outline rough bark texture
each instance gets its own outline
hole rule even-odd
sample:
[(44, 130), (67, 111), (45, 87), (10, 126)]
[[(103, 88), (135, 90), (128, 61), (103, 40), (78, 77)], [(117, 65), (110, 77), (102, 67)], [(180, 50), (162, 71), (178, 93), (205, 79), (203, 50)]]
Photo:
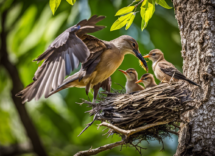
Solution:
[(179, 136), (179, 144), (175, 156), (214, 155), (215, 155), (215, 86), (214, 88), (215, 81), (215, 0), (173, 0), (173, 6), (174, 4), (176, 18), (178, 21), (180, 31), (182, 47), (183, 67), (183, 71), (186, 76), (192, 80), (193, 80), (202, 86), (202, 90), (199, 89), (193, 86), (190, 88), (193, 92), (193, 96), (196, 100), (201, 102), (202, 104), (200, 108), (185, 114), (185, 119), (190, 122), (187, 124), (182, 124)]

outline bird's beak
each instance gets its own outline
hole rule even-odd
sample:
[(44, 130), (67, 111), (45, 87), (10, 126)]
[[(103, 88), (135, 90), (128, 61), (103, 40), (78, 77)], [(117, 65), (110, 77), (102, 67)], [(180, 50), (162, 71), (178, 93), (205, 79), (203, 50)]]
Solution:
[(147, 64), (145, 60), (141, 54), (142, 53), (140, 53), (136, 50), (135, 49), (133, 50), (136, 56), (137, 58), (138, 56), (139, 61), (140, 59), (143, 64), (147, 72), (148, 72), (148, 68)]
[(149, 58), (151, 56), (148, 55), (146, 55), (142, 57), (146, 58)]
[(143, 81), (141, 79), (135, 82), (136, 83), (141, 83)]
[(119, 69), (119, 71), (126, 75), (127, 75), (127, 72)]

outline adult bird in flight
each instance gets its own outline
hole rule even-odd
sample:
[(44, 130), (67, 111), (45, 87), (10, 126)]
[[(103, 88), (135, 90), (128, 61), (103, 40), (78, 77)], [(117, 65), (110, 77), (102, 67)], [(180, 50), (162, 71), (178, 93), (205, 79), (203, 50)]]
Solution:
[[(110, 77), (121, 64), (124, 58), (124, 54), (130, 54), (134, 55), (140, 59), (148, 70), (146, 62), (142, 56), (139, 51), (138, 44), (135, 39), (129, 36), (125, 35), (119, 37), (111, 41), (104, 41), (97, 38), (93, 36), (86, 34), (96, 32), (106, 27), (104, 26), (97, 26), (96, 23), (104, 19), (106, 16), (100, 16), (94, 15), (88, 20), (83, 20), (77, 24), (67, 29), (54, 40), (44, 53), (34, 60), (38, 62), (44, 60), (42, 64), (37, 70), (34, 75), (33, 82), (17, 94), (15, 94), (23, 99), (23, 103), (31, 101), (33, 99), (38, 100), (43, 94), (46, 98), (55, 93), (63, 89), (71, 87), (86, 88), (86, 94), (88, 94), (90, 88), (94, 89), (94, 100), (96, 99), (99, 88), (101, 87), (107, 91), (110, 91), (111, 83), (111, 79)], [(81, 64), (81, 69), (74, 74), (64, 79), (66, 75), (68, 75), (75, 69), (79, 67), (79, 64)]]

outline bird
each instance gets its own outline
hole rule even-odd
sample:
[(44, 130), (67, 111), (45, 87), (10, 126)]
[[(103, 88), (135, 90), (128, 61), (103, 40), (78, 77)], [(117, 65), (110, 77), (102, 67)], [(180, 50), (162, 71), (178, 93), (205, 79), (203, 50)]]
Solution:
[[(93, 15), (90, 19), (81, 21), (77, 24), (67, 29), (54, 40), (48, 47), (39, 57), (34, 60), (38, 62), (43, 61), (42, 65), (38, 67), (34, 75), (32, 83), (18, 93), (17, 92), (16, 96), (21, 97), (23, 103), (31, 101), (32, 99), (39, 100), (43, 94), (47, 98), (53, 94), (62, 90), (70, 87), (85, 88), (86, 94), (88, 95), (89, 90), (92, 89), (94, 90), (93, 102), (96, 98), (100, 87), (107, 91), (110, 91), (111, 85), (111, 76), (121, 64), (126, 54), (131, 54), (139, 58), (148, 70), (147, 64), (139, 50), (137, 41), (131, 37), (127, 35), (123, 35), (113, 40), (109, 41), (101, 40), (93, 36), (88, 34), (101, 30), (105, 28), (105, 26), (100, 26), (96, 25), (97, 23), (105, 18), (105, 16), (101, 16)], [(69, 74), (80, 66), (81, 66), (79, 71), (72, 75)], [(71, 75), (66, 78), (64, 78), (68, 75)]]
[(156, 81), (155, 83), (154, 76), (152, 74), (148, 73), (147, 73), (143, 75), (142, 75), (140, 79), (141, 80), (139, 80), (134, 83), (143, 83), (145, 87), (145, 88), (149, 88), (152, 87), (157, 86)]
[(122, 70), (119, 69), (119, 71), (123, 73), (125, 76), (127, 80), (125, 87), (126, 89), (126, 93), (130, 93), (142, 90), (144, 90), (144, 87), (140, 85), (135, 83), (138, 79), (138, 74), (135, 69), (131, 68), (127, 69), (126, 71)]
[(178, 82), (180, 80), (184, 80), (193, 85), (195, 85), (201, 87), (196, 83), (187, 78), (171, 63), (165, 60), (164, 55), (162, 51), (158, 49), (153, 49), (155, 50), (151, 50), (148, 55), (143, 56), (144, 58), (148, 58), (153, 62), (152, 67), (155, 75), (157, 79), (158, 79), (162, 82), (160, 83), (169, 82), (171, 81), (169, 80), (173, 80), (173, 82)]

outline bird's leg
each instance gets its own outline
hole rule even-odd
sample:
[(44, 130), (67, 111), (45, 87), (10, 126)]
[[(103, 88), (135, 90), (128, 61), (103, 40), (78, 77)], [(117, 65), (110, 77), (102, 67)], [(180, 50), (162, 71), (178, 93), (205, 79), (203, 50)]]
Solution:
[(87, 94), (89, 102), (90, 100), (91, 102), (91, 100), (88, 94)]
[(93, 97), (92, 103), (95, 103), (96, 101)]
[(95, 103), (96, 97), (97, 99), (98, 92), (100, 87), (96, 86), (98, 87), (93, 87), (94, 91), (93, 103)]

